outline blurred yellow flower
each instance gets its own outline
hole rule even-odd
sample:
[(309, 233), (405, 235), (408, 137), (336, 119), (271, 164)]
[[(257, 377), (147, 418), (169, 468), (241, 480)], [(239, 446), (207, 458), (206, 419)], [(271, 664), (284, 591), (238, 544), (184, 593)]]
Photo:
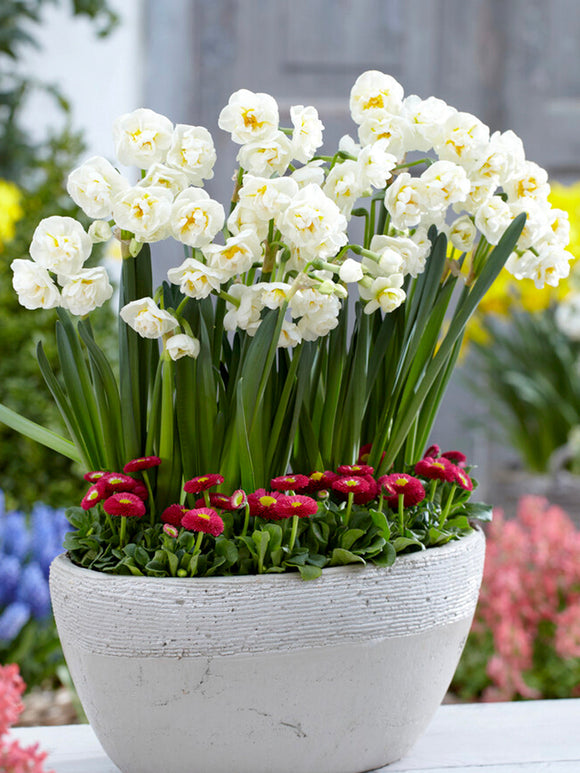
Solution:
[(3, 249), (5, 244), (14, 239), (16, 222), (23, 216), (23, 210), (21, 204), (22, 198), (22, 194), (20, 190), (14, 183), (0, 179), (0, 253)]

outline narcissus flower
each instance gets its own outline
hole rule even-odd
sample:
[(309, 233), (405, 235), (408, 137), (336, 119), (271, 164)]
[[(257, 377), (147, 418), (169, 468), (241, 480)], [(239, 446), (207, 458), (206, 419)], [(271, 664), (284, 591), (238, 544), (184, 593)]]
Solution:
[(388, 493), (387, 500), (390, 507), (397, 507), (399, 495), (403, 494), (403, 507), (409, 507), (414, 506), (425, 499), (426, 493), (422, 483), (416, 478), (404, 473), (394, 473), (380, 477), (378, 483), (384, 487)]
[(94, 506), (103, 499), (104, 495), (103, 489), (94, 483), (88, 490), (83, 498), (81, 502), (81, 506), (84, 510), (88, 510)]
[(211, 508), (203, 507), (190, 510), (185, 513), (181, 521), (181, 526), (189, 531), (202, 532), (217, 537), (224, 531), (224, 522), (217, 512)]
[(291, 474), (274, 478), (270, 481), (271, 488), (279, 491), (296, 490), (302, 490), (309, 486), (309, 477), (301, 474)]
[(178, 503), (168, 506), (161, 515), (161, 521), (166, 524), (169, 524), (176, 527), (179, 527), (184, 514), (188, 512), (188, 508)]
[(458, 465), (455, 468), (455, 482), (462, 488), (468, 491), (472, 491), (474, 486), (473, 487), (473, 482), (469, 475), (462, 469)]
[(318, 509), (318, 503), (310, 497), (302, 495), (283, 495), (278, 501), (278, 512), (280, 517), (291, 517), (296, 516), (301, 517), (308, 517), (315, 514)]
[(441, 480), (452, 482), (455, 480), (454, 466), (447, 458), (441, 457), (435, 459), (430, 457), (426, 457), (415, 464), (415, 473), (425, 478), (436, 480)]
[(264, 489), (259, 489), (248, 495), (248, 503), (250, 507), (250, 515), (257, 516), (272, 520), (277, 520), (286, 516), (278, 516), (278, 502), (282, 495), (278, 492), (268, 492)]
[(331, 471), (323, 471), (325, 472), (315, 471), (310, 474), (309, 479), (308, 491), (310, 492), (326, 490), (331, 487), (332, 483), (339, 478), (338, 474)]
[(455, 450), (444, 452), (441, 456), (447, 459), (459, 467), (465, 467), (467, 462), (467, 458), (462, 452)]
[(368, 465), (364, 464), (356, 464), (354, 465), (341, 465), (337, 468), (337, 472), (342, 475), (356, 475), (361, 476), (374, 474), (374, 468)]
[(106, 512), (111, 515), (126, 517), (142, 517), (146, 511), (145, 505), (142, 500), (136, 495), (129, 492), (117, 492), (108, 497), (103, 503), (103, 507)]
[(184, 485), (184, 491), (188, 493), (200, 493), (212, 487), (224, 482), (224, 477), (220, 474), (207, 474), (205, 475), (195, 477), (187, 481)]
[(161, 459), (157, 456), (148, 456), (134, 459), (128, 462), (123, 469), (124, 473), (134, 472), (152, 468), (161, 464)]

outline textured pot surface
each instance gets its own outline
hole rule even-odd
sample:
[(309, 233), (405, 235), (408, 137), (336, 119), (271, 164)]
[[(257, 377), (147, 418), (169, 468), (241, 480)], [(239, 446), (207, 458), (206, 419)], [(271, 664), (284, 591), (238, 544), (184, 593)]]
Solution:
[(51, 567), (51, 591), (55, 616), (66, 659), (86, 714), (108, 755), (124, 773), (316, 773), (361, 773), (401, 758), (428, 724), (444, 695), (457, 664), (473, 616), (481, 580), (485, 546), (481, 531), (459, 541), (399, 558), (391, 569), (351, 566), (327, 569), (317, 581), (303, 582), (298, 574), (211, 578), (141, 578), (107, 575), (76, 567), (61, 555)]

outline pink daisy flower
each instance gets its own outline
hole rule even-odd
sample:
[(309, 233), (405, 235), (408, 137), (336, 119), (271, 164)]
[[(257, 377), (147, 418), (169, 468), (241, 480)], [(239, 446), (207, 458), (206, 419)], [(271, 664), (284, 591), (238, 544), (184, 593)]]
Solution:
[(456, 466), (455, 473), (455, 482), (462, 488), (468, 491), (472, 491), (474, 486), (473, 487), (473, 482), (469, 475), (462, 469), (458, 466)]
[(282, 495), (278, 492), (268, 492), (264, 489), (260, 489), (248, 495), (248, 502), (251, 515), (261, 517), (266, 519), (275, 520), (286, 517), (278, 515), (278, 504), (279, 500)]
[[(237, 509), (231, 506), (231, 498), (224, 494), (213, 492), (209, 493), (209, 498), (211, 506), (226, 510), (230, 510)], [(195, 501), (195, 507), (197, 508), (206, 506), (204, 497)]]
[(308, 476), (300, 474), (288, 474), (290, 475), (279, 476), (271, 480), (270, 484), (272, 489), (280, 491), (295, 490), (301, 490), (307, 488), (310, 482)]
[(436, 480), (442, 480), (450, 482), (454, 482), (455, 478), (455, 466), (447, 459), (442, 457), (436, 458), (426, 457), (415, 464), (415, 473), (425, 478)]
[(126, 517), (141, 517), (145, 514), (146, 510), (144, 502), (135, 494), (128, 492), (116, 492), (110, 496), (104, 501), (103, 505), (104, 511), (111, 515)]
[(414, 477), (404, 473), (394, 473), (380, 477), (378, 483), (384, 487), (388, 493), (387, 500), (390, 507), (395, 508), (398, 506), (398, 501), (399, 495), (403, 494), (403, 507), (409, 507), (414, 506), (425, 499), (426, 493), (421, 481)]
[(288, 496), (284, 495), (278, 501), (278, 512), (281, 517), (290, 517), (297, 516), (301, 518), (313, 515), (318, 511), (318, 503), (310, 497), (303, 495), (292, 495)]
[(441, 454), (440, 448), (437, 444), (433, 444), (427, 448), (424, 454), (423, 458), (429, 457), (432, 458), (438, 458)]
[(88, 490), (83, 498), (81, 502), (81, 506), (85, 511), (93, 507), (102, 500), (105, 495), (102, 488), (95, 484), (93, 484)]
[(108, 474), (106, 471), (91, 471), (83, 475), (84, 480), (91, 483), (95, 483), (101, 479)]
[(134, 472), (148, 469), (160, 465), (162, 460), (156, 456), (148, 456), (134, 459), (130, 461), (124, 466), (123, 471), (126, 473)]
[(165, 509), (161, 515), (161, 521), (166, 524), (169, 524), (176, 527), (180, 526), (183, 515), (188, 512), (188, 508), (180, 504), (172, 504)]
[(184, 486), (184, 491), (188, 493), (200, 493), (212, 487), (220, 484), (224, 482), (224, 477), (220, 474), (207, 474), (195, 477), (187, 481)]
[(447, 459), (453, 463), (457, 466), (462, 468), (466, 466), (467, 461), (467, 457), (462, 452), (455, 450), (444, 452), (441, 456)]
[(181, 522), (181, 526), (189, 531), (202, 532), (217, 537), (224, 531), (224, 522), (213, 508), (202, 507), (187, 511), (183, 516)]
[(368, 465), (364, 464), (356, 464), (354, 465), (341, 465), (337, 468), (337, 472), (341, 475), (345, 475), (350, 476), (355, 475), (359, 476), (374, 475), (374, 468)]
[(311, 493), (315, 491), (320, 491), (329, 489), (332, 485), (333, 482), (339, 478), (338, 474), (331, 471), (323, 471), (325, 472), (315, 471), (310, 474), (309, 479), (308, 491)]
[(135, 488), (136, 480), (130, 476), (119, 473), (106, 473), (97, 483), (98, 486), (103, 488), (105, 494), (122, 491), (131, 491)]

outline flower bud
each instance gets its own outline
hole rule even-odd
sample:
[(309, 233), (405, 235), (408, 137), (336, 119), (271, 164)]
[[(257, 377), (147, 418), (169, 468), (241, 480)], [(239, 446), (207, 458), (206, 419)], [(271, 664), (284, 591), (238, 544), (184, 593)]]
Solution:
[(90, 226), (88, 230), (88, 234), (94, 244), (108, 241), (112, 236), (112, 229), (108, 222), (103, 220), (95, 220)]

